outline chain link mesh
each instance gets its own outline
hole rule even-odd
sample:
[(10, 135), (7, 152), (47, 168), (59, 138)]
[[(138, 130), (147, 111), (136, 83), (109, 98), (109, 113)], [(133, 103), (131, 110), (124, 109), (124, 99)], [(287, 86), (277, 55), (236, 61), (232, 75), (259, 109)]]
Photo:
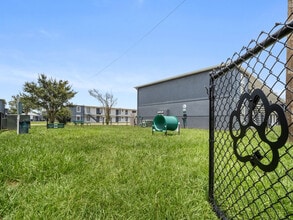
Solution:
[(262, 32), (257, 39), (250, 42), (247, 47), (243, 47), (240, 52), (235, 54), (211, 74), (210, 97), (210, 174), (209, 197), (214, 209), (219, 217), (225, 219), (293, 219), (293, 126), (292, 122), (293, 112), (292, 98), (293, 94), (292, 86), (293, 82), (292, 75), (293, 70), (290, 66), (292, 49), (288, 42), (291, 37), (293, 23), (287, 22), (277, 25), (269, 32)]

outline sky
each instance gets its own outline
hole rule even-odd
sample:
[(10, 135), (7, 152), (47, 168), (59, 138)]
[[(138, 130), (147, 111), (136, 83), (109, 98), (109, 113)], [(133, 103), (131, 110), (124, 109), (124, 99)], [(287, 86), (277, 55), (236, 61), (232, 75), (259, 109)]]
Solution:
[(16, 95), (23, 91), (24, 82), (36, 82), (39, 75), (44, 74), (53, 79), (62, 80), (67, 80), (77, 94), (70, 101), (75, 104), (80, 105), (100, 106), (98, 100), (89, 95), (88, 89), (96, 89), (103, 93), (110, 92), (117, 98), (116, 108), (137, 108), (137, 92), (134, 87), (193, 71), (216, 65), (224, 62), (236, 52), (238, 52), (252, 40), (257, 38), (261, 31), (270, 31), (277, 22), (284, 22), (287, 17), (287, 0), (248, 0), (244, 1), (232, 0), (81, 0), (0, 0), (0, 99), (11, 100), (12, 95)]

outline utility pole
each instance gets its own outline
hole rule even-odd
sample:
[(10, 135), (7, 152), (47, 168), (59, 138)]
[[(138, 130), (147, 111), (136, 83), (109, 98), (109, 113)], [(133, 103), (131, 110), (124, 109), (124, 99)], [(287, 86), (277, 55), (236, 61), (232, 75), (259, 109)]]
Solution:
[[(291, 34), (287, 42), (287, 57), (286, 76), (286, 87), (287, 85), (286, 92), (286, 105), (287, 107), (286, 116), (289, 128), (289, 132), (288, 139), (289, 141), (293, 141), (293, 37)], [(288, 0), (288, 21), (291, 21), (293, 18), (293, 14), (292, 16), (293, 10), (293, 0)]]

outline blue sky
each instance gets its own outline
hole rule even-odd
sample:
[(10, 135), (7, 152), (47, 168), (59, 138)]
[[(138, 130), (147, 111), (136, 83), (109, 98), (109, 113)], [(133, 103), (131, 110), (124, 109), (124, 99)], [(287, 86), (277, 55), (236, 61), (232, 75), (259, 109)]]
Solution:
[(269, 31), (276, 22), (284, 22), (287, 15), (287, 0), (248, 0), (244, 1), (230, 0), (126, 0), (0, 0), (0, 99), (11, 100), (11, 96), (20, 93), (25, 82), (37, 81), (38, 75), (43, 73), (52, 78), (66, 80), (78, 94), (71, 101), (75, 104), (99, 106), (99, 102), (88, 94), (88, 90), (94, 88), (99, 90), (103, 93), (111, 91), (118, 100), (116, 107), (136, 108), (137, 95), (134, 87), (140, 85), (215, 65), (225, 61), (253, 39), (257, 38), (261, 31)]

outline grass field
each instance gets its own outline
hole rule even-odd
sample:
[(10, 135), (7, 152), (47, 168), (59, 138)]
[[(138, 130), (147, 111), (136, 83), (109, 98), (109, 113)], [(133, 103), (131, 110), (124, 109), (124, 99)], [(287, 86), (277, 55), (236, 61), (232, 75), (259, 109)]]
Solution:
[(67, 126), (63, 129), (47, 129), (43, 126), (32, 126), (28, 134), (16, 135), (16, 131), (7, 131), (0, 133), (0, 219), (217, 219), (207, 200), (208, 180), (208, 130), (182, 129), (180, 135), (174, 134), (165, 135), (161, 133), (151, 134), (150, 128), (145, 128), (126, 126)]

